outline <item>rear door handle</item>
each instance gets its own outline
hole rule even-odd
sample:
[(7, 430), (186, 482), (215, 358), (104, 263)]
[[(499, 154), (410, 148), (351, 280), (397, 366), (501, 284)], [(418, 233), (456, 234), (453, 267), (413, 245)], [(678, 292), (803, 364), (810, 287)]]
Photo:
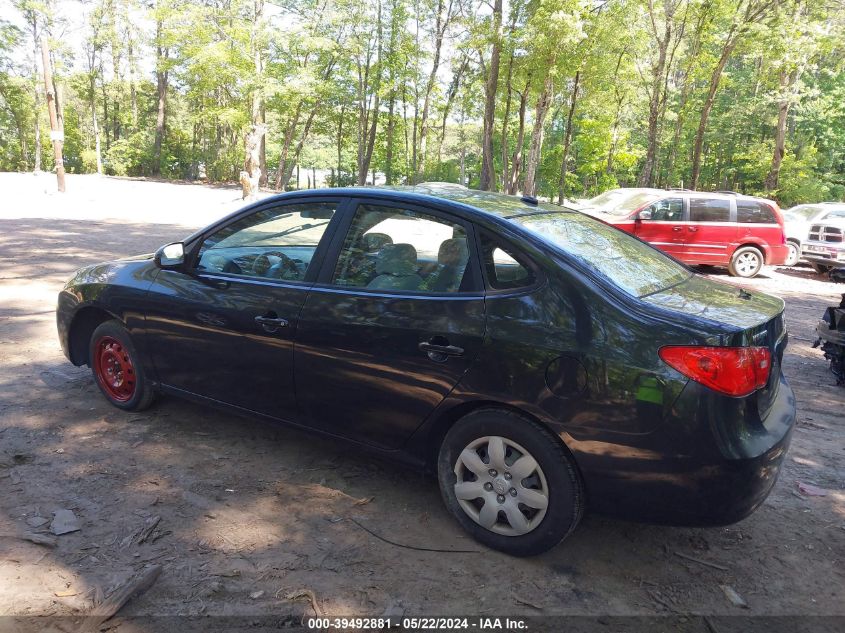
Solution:
[(257, 316), (254, 318), (255, 322), (261, 326), (267, 333), (273, 333), (284, 327), (288, 326), (289, 322), (285, 319), (276, 317), (274, 313), (271, 313), (267, 316)]
[(417, 345), (421, 351), (426, 352), (430, 359), (437, 362), (444, 362), (451, 356), (462, 356), (464, 353), (464, 348), (447, 344), (441, 345), (428, 342), (421, 342)]
[(682, 230), (682, 227), (680, 226), (674, 226), (672, 230), (678, 232)]
[(698, 228), (693, 226), (689, 226), (688, 229), (691, 232), (697, 232), (698, 230)]

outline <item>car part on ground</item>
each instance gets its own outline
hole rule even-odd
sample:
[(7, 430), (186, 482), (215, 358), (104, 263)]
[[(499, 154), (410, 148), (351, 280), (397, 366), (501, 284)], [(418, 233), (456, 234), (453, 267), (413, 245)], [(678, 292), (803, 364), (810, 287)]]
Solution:
[(823, 317), (817, 326), (816, 331), (819, 338), (814, 342), (813, 347), (821, 347), (825, 358), (830, 361), (830, 369), (837, 378), (837, 385), (845, 385), (845, 292), (839, 306), (832, 306), (827, 308)]

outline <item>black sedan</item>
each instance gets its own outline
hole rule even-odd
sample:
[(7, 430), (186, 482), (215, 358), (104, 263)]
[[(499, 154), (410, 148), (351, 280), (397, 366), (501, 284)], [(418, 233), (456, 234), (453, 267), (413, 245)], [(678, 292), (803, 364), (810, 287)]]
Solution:
[(705, 279), (648, 245), (589, 216), (539, 202), (438, 184), (396, 189), (338, 189), (289, 193), (262, 200), (155, 254), (87, 267), (77, 272), (60, 293), (57, 314), (60, 344), (73, 364), (90, 366), (101, 392), (113, 405), (131, 412), (149, 406), (158, 392), (177, 395), (345, 439), (373, 453), (436, 472), (446, 506), (464, 528), (486, 545), (517, 555), (537, 554), (555, 545), (575, 528), (585, 509), (638, 520), (684, 525), (718, 525), (743, 519), (763, 502), (775, 482), (795, 421), (795, 398), (779, 367), (787, 340), (781, 299)]

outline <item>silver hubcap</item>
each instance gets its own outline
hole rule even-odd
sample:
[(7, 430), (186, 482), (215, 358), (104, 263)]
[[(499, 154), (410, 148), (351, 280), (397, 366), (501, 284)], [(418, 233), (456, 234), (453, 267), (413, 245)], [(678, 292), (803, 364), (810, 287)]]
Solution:
[(543, 471), (527, 450), (511, 440), (498, 436), (486, 436), (472, 441), (458, 456), (454, 469), (456, 477), (455, 494), (462, 509), (471, 519), (483, 527), (495, 533), (507, 536), (516, 536), (528, 533), (537, 527), (544, 518), (548, 505), (548, 487)]
[(798, 262), (799, 256), (798, 249), (796, 245), (792, 243), (789, 243), (788, 246), (789, 251), (788, 256), (788, 264), (792, 265)]
[(749, 275), (755, 273), (760, 266), (760, 261), (758, 256), (751, 252), (747, 252), (739, 255), (736, 261), (736, 270), (742, 275)]

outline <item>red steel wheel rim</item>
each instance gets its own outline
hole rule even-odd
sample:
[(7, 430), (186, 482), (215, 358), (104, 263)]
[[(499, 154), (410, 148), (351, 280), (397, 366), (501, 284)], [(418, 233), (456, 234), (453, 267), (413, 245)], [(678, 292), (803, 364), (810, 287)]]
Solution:
[(95, 347), (93, 360), (95, 373), (100, 384), (110, 398), (119, 402), (127, 402), (133, 397), (136, 387), (136, 373), (128, 351), (120, 341), (110, 336), (104, 336), (97, 340)]

